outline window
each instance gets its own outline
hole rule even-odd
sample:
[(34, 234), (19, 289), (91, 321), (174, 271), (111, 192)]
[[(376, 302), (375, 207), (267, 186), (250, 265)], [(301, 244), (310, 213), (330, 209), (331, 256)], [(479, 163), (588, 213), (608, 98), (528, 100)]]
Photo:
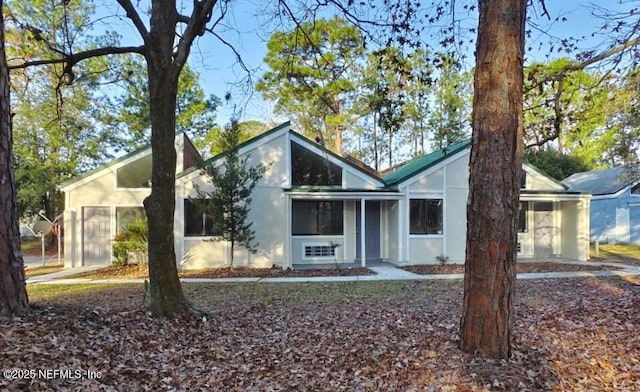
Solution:
[[(217, 233), (214, 231), (213, 218), (200, 210), (196, 204), (200, 202), (204, 203), (204, 200), (194, 200), (184, 199), (184, 214), (185, 236), (211, 236), (220, 235), (220, 232)], [(220, 211), (220, 219), (221, 217), (221, 209)]]
[(528, 221), (527, 217), (529, 208), (529, 203), (527, 202), (520, 202), (520, 206), (518, 216), (518, 232), (521, 233), (526, 233), (528, 229)]
[(520, 187), (521, 189), (525, 189), (526, 187), (527, 177), (527, 175), (526, 171), (522, 170), (521, 175)]
[(313, 185), (338, 186), (342, 186), (342, 170), (339, 166), (299, 145), (300, 144), (291, 141), (291, 157), (292, 185), (296, 186)]
[(343, 235), (343, 201), (318, 201), (292, 200), (292, 235)]
[(442, 199), (410, 199), (410, 234), (443, 234), (443, 206), (442, 208), (443, 203)]
[(145, 218), (145, 212), (144, 207), (116, 207), (116, 232), (117, 234), (121, 233), (124, 227), (136, 220), (139, 219)]
[(151, 184), (151, 171), (152, 161), (151, 154), (142, 158), (132, 162), (118, 169), (116, 173), (116, 184), (117, 188), (150, 188)]

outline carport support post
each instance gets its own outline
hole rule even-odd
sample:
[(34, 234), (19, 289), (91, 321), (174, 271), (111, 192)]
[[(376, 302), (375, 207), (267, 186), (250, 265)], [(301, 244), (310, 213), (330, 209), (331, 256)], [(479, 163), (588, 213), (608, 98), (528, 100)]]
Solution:
[(366, 212), (365, 205), (366, 201), (363, 199), (361, 199), (360, 210), (360, 239), (361, 261), (361, 265), (363, 268), (366, 267), (366, 249), (365, 245), (366, 241), (365, 230), (365, 210)]

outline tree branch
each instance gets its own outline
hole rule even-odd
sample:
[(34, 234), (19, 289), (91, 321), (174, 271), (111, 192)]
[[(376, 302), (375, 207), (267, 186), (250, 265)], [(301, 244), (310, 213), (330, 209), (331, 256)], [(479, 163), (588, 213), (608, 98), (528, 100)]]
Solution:
[(114, 54), (135, 53), (144, 55), (145, 51), (144, 46), (139, 46), (135, 47), (107, 47), (94, 49), (72, 54), (62, 54), (61, 58), (28, 61), (18, 64), (8, 66), (8, 70), (23, 69), (33, 66), (52, 64), (67, 64), (65, 68), (69, 68), (81, 61), (86, 59), (105, 55)]
[(117, 0), (121, 7), (126, 11), (126, 15), (134, 24), (134, 25), (140, 34), (146, 44), (149, 38), (149, 33), (144, 23), (137, 12), (130, 0)]
[[(187, 26), (182, 36), (179, 41), (175, 56), (175, 63), (180, 70), (186, 62), (193, 42), (197, 36), (201, 36), (205, 33), (207, 24), (212, 19), (213, 7), (217, 4), (218, 0), (194, 0), (194, 7), (190, 18), (188, 18)], [(224, 3), (229, 0), (223, 0)]]

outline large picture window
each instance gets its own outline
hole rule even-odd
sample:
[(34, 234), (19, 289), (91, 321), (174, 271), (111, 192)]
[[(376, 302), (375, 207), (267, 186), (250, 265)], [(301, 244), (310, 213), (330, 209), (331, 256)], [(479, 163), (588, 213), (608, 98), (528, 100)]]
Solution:
[(151, 173), (152, 161), (151, 154), (128, 164), (116, 170), (116, 184), (117, 188), (150, 188), (151, 184)]
[(320, 201), (292, 200), (292, 235), (343, 235), (343, 201)]
[(342, 186), (342, 169), (337, 165), (331, 162), (326, 158), (318, 155), (294, 142), (291, 142), (291, 164), (292, 176), (291, 180), (293, 186), (309, 186), (313, 185), (338, 186)]
[(212, 217), (202, 212), (193, 201), (186, 199), (184, 201), (184, 214), (185, 236), (215, 236), (221, 234), (215, 232)]
[(410, 199), (410, 234), (443, 234), (443, 203), (442, 199)]

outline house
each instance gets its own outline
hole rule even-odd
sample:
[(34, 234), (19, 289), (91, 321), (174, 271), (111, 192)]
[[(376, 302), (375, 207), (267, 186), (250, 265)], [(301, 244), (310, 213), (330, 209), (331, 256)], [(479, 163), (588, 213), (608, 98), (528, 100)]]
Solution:
[[(363, 266), (378, 259), (398, 264), (436, 263), (439, 256), (446, 256), (450, 262), (464, 262), (470, 142), (465, 141), (411, 161), (382, 176), (349, 159), (338, 156), (290, 129), (289, 123), (285, 123), (240, 145), (237, 152), (248, 157), (250, 164), (269, 163), (269, 168), (254, 191), (250, 216), (259, 246), (255, 254), (236, 248), (234, 259), (236, 264), (257, 267), (294, 267), (298, 264), (329, 263), (357, 263)], [(132, 185), (145, 183), (150, 170), (136, 170), (136, 166), (148, 165), (150, 150), (140, 150), (64, 184), (61, 189), (65, 194), (65, 225), (67, 232), (65, 243), (67, 267), (108, 262), (110, 241), (125, 222), (142, 213), (141, 204), (149, 189)], [(544, 258), (555, 257), (582, 260), (588, 259), (589, 207), (590, 195), (571, 191), (526, 164), (524, 170), (520, 219), (519, 256), (525, 258)], [(175, 249), (180, 268), (189, 269), (222, 266), (229, 258), (229, 246), (224, 242), (215, 242), (209, 217), (201, 213), (189, 199), (197, 198), (197, 187), (206, 191), (211, 186), (196, 167), (182, 163), (178, 165), (176, 178)], [(222, 155), (210, 159), (217, 164), (223, 163)], [(188, 155), (178, 148), (179, 161)], [(192, 147), (185, 136), (181, 145)]]
[(590, 214), (590, 235), (593, 242), (613, 243), (618, 242), (640, 244), (640, 173), (629, 167), (614, 167), (612, 168), (576, 173), (563, 180), (564, 184), (574, 191), (592, 193), (592, 198)]

